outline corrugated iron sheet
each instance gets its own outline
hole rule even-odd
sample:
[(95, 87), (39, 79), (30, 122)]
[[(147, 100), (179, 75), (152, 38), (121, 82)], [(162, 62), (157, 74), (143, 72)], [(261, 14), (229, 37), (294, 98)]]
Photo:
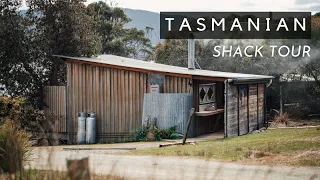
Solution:
[[(157, 127), (161, 129), (168, 128), (173, 126), (177, 126), (177, 132), (184, 133), (186, 126), (189, 114), (189, 112), (192, 107), (193, 101), (192, 94), (188, 93), (151, 93), (149, 94), (144, 94), (143, 112), (143, 116), (142, 121), (143, 124), (148, 117), (151, 119), (157, 118)], [(192, 131), (194, 130), (193, 125), (190, 129), (189, 135), (192, 136), (194, 132)]]

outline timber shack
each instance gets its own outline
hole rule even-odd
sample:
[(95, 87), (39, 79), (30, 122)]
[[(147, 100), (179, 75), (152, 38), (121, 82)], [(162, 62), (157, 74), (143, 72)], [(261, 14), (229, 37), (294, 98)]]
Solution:
[(223, 132), (225, 138), (229, 137), (243, 135), (266, 126), (265, 109), (266, 88), (271, 84), (273, 77), (269, 76), (235, 73), (212, 71), (196, 69), (189, 64), (189, 68), (179, 67), (143, 61), (111, 55), (102, 55), (96, 58), (56, 56), (63, 59), (67, 65), (67, 86), (45, 86), (45, 101), (48, 106), (45, 110), (45, 114), (49, 120), (51, 114), (56, 114), (58, 118), (52, 119), (54, 123), (54, 130), (62, 137), (68, 139), (70, 143), (77, 143), (77, 116), (79, 112), (96, 112), (96, 137), (98, 143), (132, 141), (135, 133), (142, 125), (147, 117), (157, 118), (157, 127), (166, 128), (176, 125), (178, 133), (184, 133), (190, 109), (195, 107), (195, 112), (190, 129), (189, 137), (194, 137), (210, 133)]

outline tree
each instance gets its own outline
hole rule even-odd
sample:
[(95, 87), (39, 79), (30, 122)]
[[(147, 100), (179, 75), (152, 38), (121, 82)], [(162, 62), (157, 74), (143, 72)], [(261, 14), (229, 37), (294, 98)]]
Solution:
[(37, 51), (39, 45), (36, 36), (37, 32), (29, 26), (29, 21), (18, 13), (18, 8), (21, 7), (21, 1), (17, 0), (13, 0), (9, 1), (1, 1), (0, 4), (0, 84), (4, 85), (10, 95), (28, 95), (35, 94), (35, 92), (39, 92), (39, 88), (44, 80), (46, 73), (43, 68), (42, 64), (43, 62), (42, 53)]
[(115, 7), (110, 6), (104, 2), (100, 1), (88, 5), (87, 10), (87, 14), (93, 18), (95, 23), (95, 28), (101, 38), (101, 42), (102, 46), (101, 53), (104, 54), (111, 54), (121, 56), (130, 57), (138, 59), (144, 59), (152, 54), (152, 46), (149, 38), (148, 38), (143, 30), (139, 30), (135, 28), (127, 29), (123, 28), (125, 24), (131, 21), (124, 12), (121, 8)]
[(312, 38), (310, 43), (313, 47), (314, 50), (309, 61), (306, 65), (301, 68), (302, 72), (303, 72), (308, 76), (314, 78), (316, 82), (319, 89), (320, 89), (320, 50), (319, 52), (320, 44), (320, 17), (314, 16), (316, 17), (312, 17)]
[[(269, 41), (258, 40), (260, 41), (252, 40), (224, 40), (219, 39), (215, 40), (195, 40), (195, 58), (198, 63), (202, 69), (220, 71), (244, 73), (267, 74), (272, 74), (279, 73), (286, 68), (284, 68), (285, 63), (281, 60), (270, 56), (270, 49), (266, 46)], [(178, 66), (187, 67), (188, 59), (188, 40), (181, 40), (167, 39), (162, 43), (158, 44), (155, 49), (155, 62), (166, 64)], [(225, 46), (229, 49), (233, 44), (233, 52), (237, 46), (243, 47), (251, 44), (265, 45), (265, 49), (263, 51), (264, 57), (242, 57), (238, 56), (234, 57), (219, 57), (217, 58), (213, 57), (214, 51), (215, 46)]]
[(86, 14), (86, 6), (83, 4), (84, 0), (75, 0), (71, 1), (67, 0), (28, 0), (27, 3), (29, 7), (29, 16), (33, 23), (32, 26), (37, 29), (39, 33), (38, 38), (41, 38), (43, 42), (43, 46), (42, 51), (45, 52), (45, 59), (47, 59), (49, 63), (48, 69), (49, 73), (48, 83), (52, 85), (57, 85), (65, 82), (66, 77), (65, 64), (58, 58), (53, 57), (52, 55), (86, 56), (89, 57), (97, 55), (100, 51), (101, 46), (99, 37), (97, 33), (94, 29), (94, 22), (92, 18)]
[(102, 46), (101, 53), (103, 54), (107, 54), (126, 55), (124, 51), (124, 45), (121, 41), (117, 41), (123, 33), (123, 25), (131, 21), (126, 15), (122, 9), (117, 7), (111, 7), (104, 2), (100, 1), (99, 2), (95, 2), (88, 5), (87, 10), (87, 14), (94, 19), (94, 27), (101, 38), (101, 42)]
[(121, 37), (121, 38), (125, 45), (128, 56), (133, 58), (136, 59), (142, 59), (144, 60), (147, 56), (152, 54), (152, 45), (149, 38), (146, 36), (144, 30), (139, 30), (136, 28), (132, 28), (130, 29), (124, 29), (123, 37)]
[[(188, 65), (188, 40), (184, 39), (167, 39), (162, 43), (158, 43), (155, 48), (154, 59), (157, 63), (166, 64), (176, 66), (187, 67)], [(203, 47), (203, 45), (201, 45), (200, 41), (195, 41), (195, 56), (197, 60), (201, 55)]]

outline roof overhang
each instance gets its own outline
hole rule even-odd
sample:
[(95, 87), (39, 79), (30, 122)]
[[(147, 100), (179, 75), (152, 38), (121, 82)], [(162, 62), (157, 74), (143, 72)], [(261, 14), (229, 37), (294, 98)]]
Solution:
[(234, 73), (217, 71), (201, 70), (198, 69), (194, 70), (190, 70), (187, 68), (180, 67), (161, 64), (147, 62), (118, 56), (110, 55), (103, 55), (98, 58), (74, 57), (58, 55), (54, 55), (54, 57), (58, 57), (68, 62), (72, 63), (89, 64), (95, 66), (107, 67), (140, 72), (149, 73), (155, 73), (167, 75), (172, 76), (188, 78), (198, 80), (207, 80), (218, 81), (222, 82), (226, 80), (230, 80), (234, 84), (248, 84), (267, 83), (275, 77), (271, 76), (259, 75), (250, 74)]
[(270, 83), (270, 80), (274, 78), (258, 78), (260, 79), (255, 78), (247, 79), (249, 78), (243, 79), (245, 78), (234, 78), (231, 80), (232, 84), (236, 85), (247, 84), (263, 84)]

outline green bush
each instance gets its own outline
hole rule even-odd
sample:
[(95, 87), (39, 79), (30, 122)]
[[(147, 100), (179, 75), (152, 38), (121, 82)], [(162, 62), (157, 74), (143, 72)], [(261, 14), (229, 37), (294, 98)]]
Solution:
[[(179, 139), (180, 137), (180, 135), (176, 133), (175, 134), (176, 128), (176, 126), (173, 126), (166, 129), (159, 129), (155, 127), (152, 131), (152, 133), (154, 137), (155, 138), (151, 140), (154, 140), (159, 141), (163, 139)], [(151, 139), (148, 139), (148, 131), (149, 131), (148, 127), (144, 126), (142, 126), (142, 128), (135, 132), (135, 140), (138, 141), (148, 141)]]
[(177, 133), (172, 133), (169, 138), (172, 139), (181, 139), (182, 137), (182, 135)]
[(0, 125), (4, 123), (5, 121), (9, 119), (14, 121), (18, 126), (26, 130), (34, 132), (35, 131), (41, 131), (44, 126), (46, 122), (46, 119), (44, 115), (43, 111), (40, 110), (33, 107), (25, 98), (21, 97), (0, 97)]
[(162, 139), (172, 139), (170, 138), (171, 134), (172, 134), (176, 132), (176, 127), (178, 126), (171, 126), (173, 127), (168, 127), (170, 128), (160, 130), (160, 134), (162, 135), (160, 135)]
[(161, 134), (161, 130), (160, 130), (156, 128), (153, 130), (154, 137), (156, 141), (161, 141), (162, 139)]
[(138, 141), (147, 141), (147, 136), (148, 130), (146, 126), (142, 126), (142, 128), (135, 132), (135, 140)]
[(12, 174), (16, 172), (20, 172), (21, 175), (23, 172), (24, 163), (28, 160), (30, 153), (29, 135), (26, 131), (22, 130), (19, 129), (15, 122), (11, 120), (6, 120), (4, 124), (0, 126), (0, 168), (5, 172)]

